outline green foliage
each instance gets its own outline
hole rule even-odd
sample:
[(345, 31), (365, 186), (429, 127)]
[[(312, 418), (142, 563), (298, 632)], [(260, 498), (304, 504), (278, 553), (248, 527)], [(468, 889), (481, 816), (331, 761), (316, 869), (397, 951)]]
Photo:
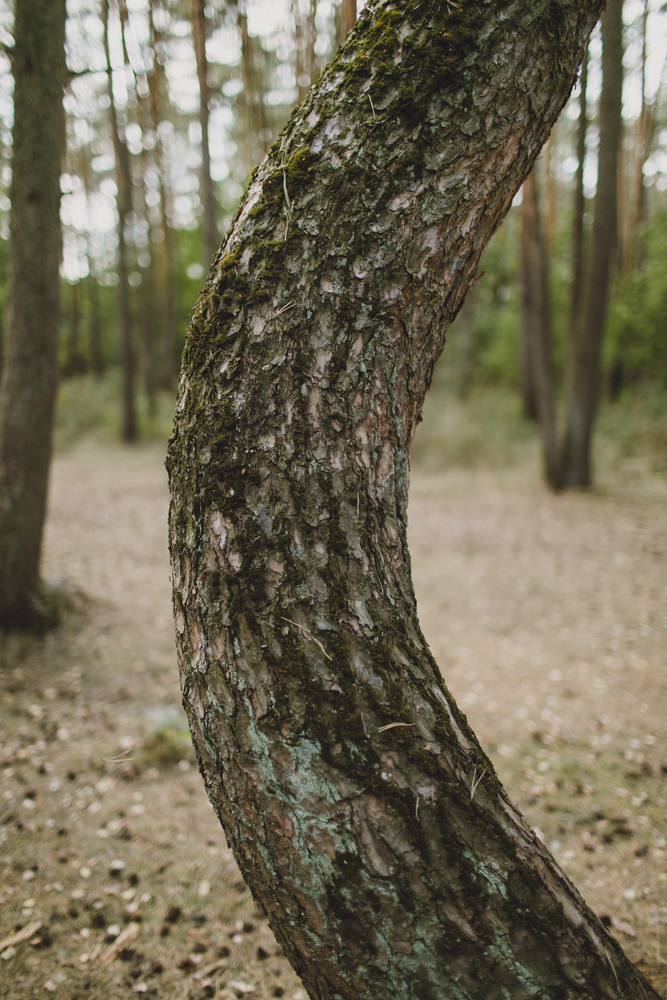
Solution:
[(144, 765), (160, 768), (172, 767), (184, 760), (194, 758), (189, 730), (177, 730), (173, 728), (166, 728), (153, 733), (144, 740), (141, 749), (141, 757)]
[[(56, 451), (64, 451), (73, 446), (86, 435), (94, 433), (109, 441), (118, 440), (120, 424), (120, 371), (115, 367), (108, 370), (102, 378), (87, 374), (65, 379), (61, 382), (58, 395), (54, 443)], [(140, 394), (140, 420), (142, 436), (167, 442), (173, 420), (174, 400), (170, 393), (161, 393), (158, 398), (156, 412), (150, 415), (147, 400)]]
[(622, 279), (618, 284), (610, 306), (605, 361), (606, 371), (616, 371), (621, 382), (636, 382), (642, 380), (655, 380), (667, 388), (667, 211), (663, 210), (656, 214), (644, 235), (645, 245), (645, 263), (641, 268)]

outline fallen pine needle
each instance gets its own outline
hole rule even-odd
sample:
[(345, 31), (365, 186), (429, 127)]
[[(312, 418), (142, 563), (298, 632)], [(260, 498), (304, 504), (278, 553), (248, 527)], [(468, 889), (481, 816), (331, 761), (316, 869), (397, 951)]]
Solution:
[(193, 975), (193, 980), (200, 980), (205, 978), (214, 972), (227, 966), (227, 959), (220, 959), (208, 965)]
[(332, 661), (332, 657), (326, 652), (321, 642), (308, 631), (304, 626), (282, 616), (281, 617), (283, 620), (294, 626), (302, 632), (305, 637), (316, 643), (324, 655), (328, 660)]
[(379, 728), (377, 731), (380, 732), (384, 732), (394, 728), (401, 727), (413, 727), (415, 724), (410, 724), (398, 722), (392, 723)]

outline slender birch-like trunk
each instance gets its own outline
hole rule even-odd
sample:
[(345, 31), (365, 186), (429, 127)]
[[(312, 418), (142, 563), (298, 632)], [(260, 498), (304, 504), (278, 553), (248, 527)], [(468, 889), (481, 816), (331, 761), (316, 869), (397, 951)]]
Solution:
[(553, 370), (552, 317), (549, 272), (549, 254), (541, 218), (538, 179), (534, 168), (523, 186), (523, 196), (521, 208), (522, 336), (526, 340), (527, 360), (533, 404), (541, 429), (544, 475), (547, 483), (554, 490), (560, 489), (561, 479), (558, 447), (554, 376)]
[(255, 174), (194, 313), (186, 345), (176, 420), (168, 455), (174, 611), (184, 702), (207, 790), (248, 884), (312, 998), (445, 1000), (657, 998), (509, 800), (439, 672), (418, 625), (406, 531), (410, 450), (426, 389), (449, 326), (476, 275), (481, 254), (526, 177), (567, 97), (601, 3), (522, 0), (450, 6), (440, 0), (377, 2), (367, 10)]
[(161, 300), (163, 304), (158, 383), (163, 389), (172, 391), (176, 380), (176, 322), (177, 280), (174, 241), (167, 205), (168, 190), (165, 178), (168, 170), (168, 158), (166, 140), (159, 127), (168, 105), (165, 72), (155, 43), (163, 39), (155, 27), (153, 15), (155, 0), (150, 0), (148, 9), (150, 34), (154, 56), (153, 69), (147, 73), (152, 121), (158, 137), (159, 182), (161, 222), (163, 241), (162, 252), (160, 256)]
[(209, 102), (210, 94), (208, 80), (208, 65), (206, 53), (206, 29), (205, 4), (204, 0), (190, 0), (190, 13), (196, 60), (199, 89), (199, 118), (201, 130), (201, 140), (202, 160), (200, 178), (202, 203), (204, 208), (203, 223), (205, 269), (209, 268), (214, 255), (219, 246), (219, 240), (217, 226), (217, 211), (211, 169), (209, 137)]
[[(127, 442), (134, 442), (139, 435), (136, 405), (136, 361), (131, 320), (126, 231), (132, 211), (132, 182), (129, 151), (120, 127), (113, 89), (113, 76), (110, 58), (108, 32), (109, 0), (103, 0), (102, 11), (108, 92), (110, 101), (110, 118), (116, 166), (115, 172), (117, 188), (118, 238), (118, 285), (117, 302), (122, 379), (121, 414), (121, 438)], [(123, 17), (120, 22), (123, 29)]]

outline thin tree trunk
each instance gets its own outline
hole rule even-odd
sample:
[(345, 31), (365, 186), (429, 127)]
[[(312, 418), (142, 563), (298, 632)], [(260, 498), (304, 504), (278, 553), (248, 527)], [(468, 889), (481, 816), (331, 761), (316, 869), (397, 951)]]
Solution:
[(612, 256), (617, 245), (617, 192), (618, 160), (622, 121), (623, 41), (622, 0), (610, 0), (602, 20), (603, 51), (602, 56), (603, 81), (600, 102), (600, 135), (598, 165), (598, 181), (584, 324), (576, 341), (572, 343), (571, 379), (567, 410), (567, 423), (563, 457), (564, 485), (585, 488), (592, 484), (591, 449), (592, 433), (600, 394), (602, 347), (607, 312), (609, 284)]
[(249, 33), (245, 0), (241, 0), (237, 7), (237, 22), (241, 37), (242, 56), (243, 104), (246, 120), (246, 139), (248, 146), (249, 163), (254, 165), (260, 162), (264, 155), (268, 146), (264, 104), (264, 87), (261, 67), (257, 66), (257, 44)]
[(523, 289), (522, 302), (525, 312), (529, 357), (529, 363), (532, 369), (532, 385), (536, 410), (541, 430), (544, 472), (547, 483), (554, 490), (560, 489), (561, 483), (557, 438), (556, 410), (552, 352), (552, 321), (548, 251), (541, 223), (536, 169), (533, 169), (523, 186), (521, 246), (522, 256), (522, 279)]
[(86, 365), (81, 349), (80, 320), (80, 285), (78, 281), (70, 284), (70, 321), (66, 349), (66, 356), (63, 371), (64, 375), (69, 376), (81, 374), (85, 371)]
[(635, 969), (510, 802), (468, 724), (449, 694), (418, 626), (407, 544), (407, 495), (411, 444), (433, 367), (488, 241), (507, 211), (570, 92), (586, 40), (603, 4), (584, 0), (557, 7), (528, 0), (448, 7), (439, 0), (399, 0), (372, 5), (256, 173), (195, 311), (187, 340), (175, 428), (168, 455), (171, 486), (170, 532), (175, 619), (184, 701), (206, 787), (245, 877), (311, 997), (323, 1000), (406, 997), (413, 1000), (529, 998), (657, 1000), (658, 995)]
[(553, 130), (546, 145), (544, 152), (544, 185), (546, 208), (544, 223), (539, 224), (544, 233), (544, 242), (549, 260), (553, 256), (557, 211), (557, 191), (553, 165), (555, 142), (555, 130)]
[(63, 90), (65, 78), (65, 0), (16, 0), (12, 67), (15, 82), (7, 316), (0, 402), (0, 627), (40, 628), (56, 621), (39, 576), (43, 528), (45, 520), (54, 413), (58, 376), (58, 341), (60, 294), (59, 264), (61, 256), (60, 177), (65, 141)]
[(138, 427), (136, 407), (136, 367), (130, 307), (126, 237), (125, 232), (132, 209), (132, 183), (129, 151), (120, 131), (118, 116), (113, 93), (113, 78), (109, 52), (108, 34), (109, 0), (103, 0), (102, 13), (104, 29), (104, 42), (112, 134), (116, 165), (118, 228), (118, 314), (122, 378), (121, 436), (124, 441), (133, 443), (138, 437)]
[(206, 19), (204, 11), (205, 4), (204, 0), (190, 0), (190, 7), (192, 30), (195, 51), (199, 89), (199, 117), (201, 132), (202, 163), (201, 168), (201, 191), (204, 210), (203, 222), (205, 267), (209, 268), (213, 258), (219, 247), (219, 241), (216, 218), (217, 214), (213, 183), (211, 172), (209, 137), (209, 103), (208, 66), (206, 52)]
[(651, 107), (646, 96), (647, 29), (649, 9), (648, 0), (644, 0), (644, 8), (642, 16), (641, 92), (642, 96), (641, 112), (635, 127), (628, 219), (625, 236), (623, 259), (623, 272), (628, 274), (634, 266), (642, 266), (644, 253), (641, 238), (641, 228), (645, 220), (645, 203), (644, 169), (649, 152), (649, 137), (651, 130)]
[(354, 26), (357, 19), (357, 0), (341, 0), (341, 28), (342, 38), (344, 39)]
[(93, 373), (99, 378), (104, 374), (106, 368), (103, 348), (99, 296), (99, 284), (91, 269), (87, 281), (89, 308), (89, 318), (88, 337), (90, 364)]
[(163, 249), (161, 257), (161, 298), (164, 305), (161, 344), (161, 372), (159, 382), (163, 389), (172, 391), (176, 380), (176, 318), (177, 284), (173, 235), (167, 207), (167, 187), (165, 180), (167, 169), (167, 154), (164, 137), (160, 135), (159, 126), (167, 103), (164, 67), (160, 62), (155, 43), (162, 40), (154, 25), (153, 12), (155, 0), (150, 0), (149, 9), (150, 34), (154, 56), (153, 69), (148, 75), (148, 80), (153, 124), (158, 134), (160, 207), (163, 238)]
[[(146, 393), (149, 415), (154, 416), (157, 410), (157, 398), (158, 380), (155, 337), (156, 294), (155, 283), (155, 265), (149, 207), (146, 201), (146, 164), (147, 156), (145, 148), (140, 155), (141, 173), (141, 185), (143, 200), (144, 218), (148, 227), (148, 242), (145, 252), (149, 258), (147, 266), (143, 267), (143, 278), (141, 287), (142, 337), (141, 343), (142, 351), (141, 356), (143, 385)], [(144, 128), (150, 127), (145, 115), (142, 124)], [(140, 99), (140, 107), (146, 110), (144, 101)]]
[[(87, 365), (98, 379), (104, 374), (105, 362), (102, 341), (102, 335), (99, 296), (99, 285), (94, 271), (93, 260), (90, 254), (90, 234), (87, 230), (86, 239), (86, 257), (88, 272), (88, 276), (85, 282), (88, 302), (88, 310)], [(79, 172), (83, 182), (86, 200), (86, 210), (89, 230), (90, 218), (90, 172), (89, 151), (83, 146), (79, 152), (78, 162)]]
[(155, 270), (152, 252), (149, 265), (143, 271), (142, 294), (142, 362), (144, 387), (146, 392), (149, 416), (154, 416), (157, 411), (157, 391), (155, 353), (155, 309), (156, 305), (155, 284)]
[(296, 73), (298, 89), (298, 102), (302, 103), (313, 81), (315, 64), (315, 20), (317, 8), (317, 0), (309, 0), (308, 12), (305, 18), (301, 13), (298, 0), (293, 0), (292, 6), (295, 29)]
[(579, 114), (576, 137), (576, 149), (577, 167), (574, 178), (574, 195), (572, 237), (572, 272), (570, 318), (570, 342), (573, 346), (579, 341), (583, 321), (584, 263), (584, 215), (585, 211), (584, 174), (587, 141), (588, 119), (587, 104), (588, 48), (584, 55), (580, 77)]
[(534, 234), (531, 222), (530, 200), (526, 188), (530, 180), (530, 176), (524, 185), (522, 195), (520, 245), (520, 290), (521, 294), (519, 324), (519, 370), (520, 390), (523, 414), (528, 420), (537, 421), (538, 417), (537, 397), (535, 379), (535, 366), (533, 360), (533, 331), (536, 321), (536, 292), (535, 255), (532, 245)]

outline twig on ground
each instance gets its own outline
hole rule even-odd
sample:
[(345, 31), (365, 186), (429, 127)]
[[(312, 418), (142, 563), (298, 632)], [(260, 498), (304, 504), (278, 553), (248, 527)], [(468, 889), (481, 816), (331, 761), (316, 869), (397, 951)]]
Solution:
[(209, 975), (227, 966), (228, 963), (226, 959), (220, 959), (206, 966), (193, 975), (192, 979), (197, 981), (205, 978)]
[(140, 931), (140, 925), (136, 922), (131, 922), (119, 935), (102, 957), (102, 965), (109, 965), (127, 945), (133, 941), (138, 935)]
[(13, 946), (26, 940), (31, 937), (42, 927), (42, 920), (35, 920), (20, 930), (8, 936), (0, 941), (0, 951), (3, 951), (7, 948)]
[(387, 731), (394, 728), (401, 727), (413, 727), (415, 724), (410, 724), (399, 722), (395, 722), (379, 728), (377, 731), (378, 733)]

